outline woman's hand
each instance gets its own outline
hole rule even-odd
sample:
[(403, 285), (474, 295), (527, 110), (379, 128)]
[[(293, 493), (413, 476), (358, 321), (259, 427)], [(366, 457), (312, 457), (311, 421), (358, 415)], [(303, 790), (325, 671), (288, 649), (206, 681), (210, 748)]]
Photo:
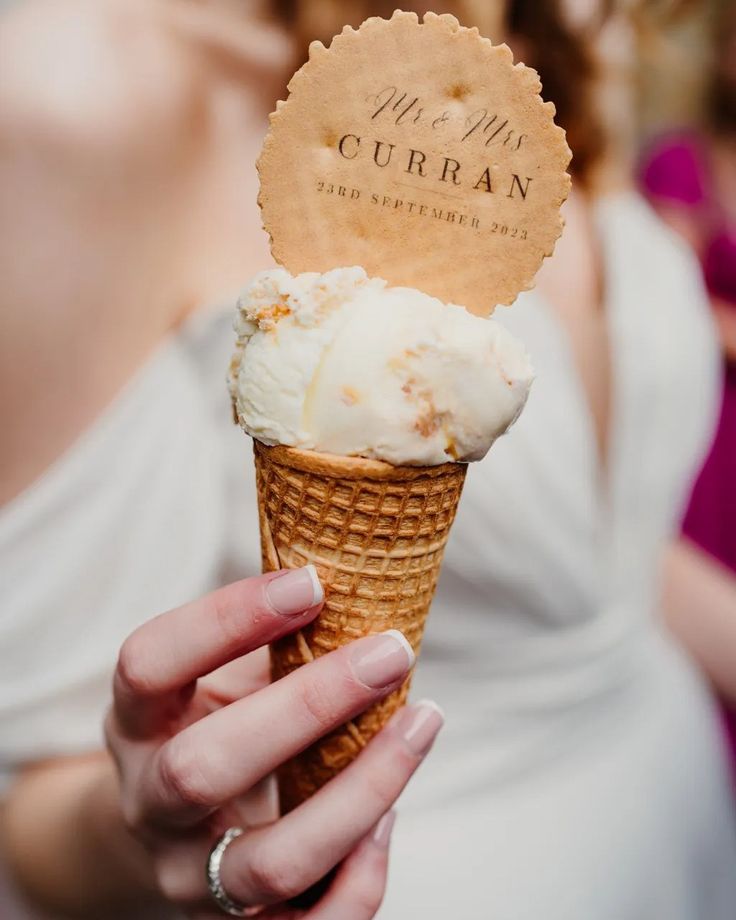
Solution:
[[(254, 791), (277, 766), (401, 685), (414, 662), (410, 647), (400, 634), (390, 633), (361, 639), (314, 661), (276, 683), (255, 690), (245, 654), (309, 623), (320, 611), (323, 595), (312, 566), (242, 581), (152, 620), (133, 633), (122, 647), (115, 677), (113, 706), (106, 723), (108, 744), (120, 772), (123, 814), (130, 829), (149, 851), (157, 883), (164, 897), (197, 918), (219, 916), (207, 892), (204, 869), (212, 843), (230, 826), (242, 826), (246, 832), (228, 846), (221, 867), (221, 881), (230, 898), (248, 905), (269, 905), (266, 916), (284, 918), (307, 916), (311, 920), (362, 920), (375, 915), (384, 893), (392, 805), (428, 751), (443, 721), (432, 703), (405, 707), (369, 745), (355, 762), (308, 801), (282, 819), (265, 812)], [(339, 865), (336, 877), (324, 897), (306, 914), (284, 906)]]

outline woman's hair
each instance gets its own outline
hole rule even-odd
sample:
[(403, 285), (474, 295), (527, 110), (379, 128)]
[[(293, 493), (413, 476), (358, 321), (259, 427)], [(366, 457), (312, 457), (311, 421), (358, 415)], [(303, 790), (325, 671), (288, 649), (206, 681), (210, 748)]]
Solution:
[[(452, 12), (466, 26), (477, 26), (482, 34), (498, 40), (494, 32), (501, 21), (507, 34), (517, 36), (528, 50), (528, 64), (538, 71), (542, 81), (544, 98), (553, 102), (557, 110), (556, 120), (566, 130), (573, 157), (570, 169), (575, 178), (585, 184), (605, 153), (606, 137), (593, 98), (597, 68), (589, 33), (570, 24), (563, 12), (561, 0), (510, 0), (507, 4), (490, 0), (456, 0), (440, 4), (436, 12)], [(300, 45), (300, 54), (303, 59), (310, 40), (319, 39), (327, 43), (345, 23), (356, 26), (370, 15), (390, 17), (396, 6), (396, 0), (372, 2), (356, 0), (275, 0), (274, 9), (296, 37)], [(499, 17), (499, 10), (504, 7), (506, 15)], [(417, 4), (409, 7), (424, 12)], [(608, 13), (606, 8), (601, 14), (601, 20)]]
[(720, 0), (717, 6), (713, 22), (713, 56), (712, 69), (707, 92), (706, 114), (709, 128), (716, 134), (732, 136), (736, 134), (736, 65), (734, 61), (736, 45), (736, 7), (731, 0)]
[[(595, 104), (594, 93), (597, 67), (592, 45), (592, 29), (585, 30), (571, 26), (562, 11), (560, 0), (511, 0), (508, 6), (507, 26), (510, 34), (518, 36), (528, 45), (530, 54), (529, 64), (538, 71), (542, 82), (544, 98), (553, 102), (557, 110), (556, 120), (566, 131), (568, 143), (573, 153), (570, 170), (574, 177), (585, 184), (604, 155), (606, 146), (606, 134)], [(599, 13), (600, 23), (609, 13), (607, 6)]]

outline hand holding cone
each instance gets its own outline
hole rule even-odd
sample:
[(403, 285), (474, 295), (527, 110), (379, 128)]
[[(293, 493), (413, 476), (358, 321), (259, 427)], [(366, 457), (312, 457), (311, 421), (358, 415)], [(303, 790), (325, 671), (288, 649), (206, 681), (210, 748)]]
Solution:
[[(356, 638), (396, 628), (404, 633), (418, 655), (424, 626), (435, 589), (449, 530), (454, 519), (466, 472), (466, 464), (452, 463), (431, 467), (400, 467), (361, 458), (341, 457), (282, 447), (268, 447), (254, 441), (254, 449), (264, 571), (315, 564), (325, 591), (325, 606), (319, 618), (307, 628), (274, 644), (271, 650), (273, 680)], [(348, 764), (407, 699), (409, 679), (401, 688), (285, 765), (279, 770), (279, 789), (283, 813), (296, 807)]]

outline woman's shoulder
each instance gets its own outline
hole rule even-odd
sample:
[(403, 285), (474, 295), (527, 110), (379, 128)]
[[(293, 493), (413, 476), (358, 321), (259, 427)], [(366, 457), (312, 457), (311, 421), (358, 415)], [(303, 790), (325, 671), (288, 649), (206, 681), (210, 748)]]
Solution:
[(649, 199), (633, 189), (628, 192), (602, 198), (598, 203), (597, 216), (603, 237), (606, 241), (607, 269), (617, 275), (622, 286), (629, 290), (644, 290), (661, 293), (667, 291), (678, 300), (695, 299), (700, 303), (706, 301), (700, 265), (697, 256), (688, 242), (665, 221)]
[(109, 0), (105, 3), (76, 0), (35, 0), (15, 6), (0, 19), (0, 67), (1, 129), (22, 136), (38, 136), (43, 143), (79, 147), (80, 154), (94, 145), (94, 155), (120, 155), (121, 150), (151, 142), (148, 134), (162, 119), (167, 123), (185, 117), (194, 75), (182, 68), (178, 50), (156, 4), (147, 5), (139, 0)]

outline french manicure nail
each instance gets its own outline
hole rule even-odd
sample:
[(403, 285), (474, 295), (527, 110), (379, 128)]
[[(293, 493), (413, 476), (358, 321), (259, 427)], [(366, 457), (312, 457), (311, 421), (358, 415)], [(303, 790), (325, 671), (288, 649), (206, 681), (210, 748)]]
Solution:
[(351, 659), (354, 672), (359, 681), (365, 685), (376, 689), (388, 686), (407, 674), (415, 662), (415, 656), (412, 648), (405, 636), (397, 630), (390, 630), (379, 635), (363, 640), (353, 652)]
[(397, 727), (410, 750), (417, 756), (424, 756), (429, 750), (433, 742), (444, 723), (444, 713), (438, 705), (430, 700), (423, 700), (403, 709), (397, 719)]
[(372, 842), (381, 849), (388, 849), (392, 832), (396, 818), (396, 812), (392, 810), (383, 815), (383, 816), (375, 827), (372, 836)]
[(313, 564), (305, 567), (288, 571), (267, 583), (265, 591), (268, 602), (276, 612), (284, 616), (292, 616), (301, 613), (322, 602), (324, 598), (324, 593)]

